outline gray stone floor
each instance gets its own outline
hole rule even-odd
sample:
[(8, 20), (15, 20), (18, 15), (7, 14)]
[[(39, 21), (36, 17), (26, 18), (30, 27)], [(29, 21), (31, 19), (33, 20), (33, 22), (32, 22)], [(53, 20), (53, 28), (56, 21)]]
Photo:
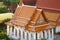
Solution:
[(56, 40), (60, 40), (60, 34), (56, 34)]

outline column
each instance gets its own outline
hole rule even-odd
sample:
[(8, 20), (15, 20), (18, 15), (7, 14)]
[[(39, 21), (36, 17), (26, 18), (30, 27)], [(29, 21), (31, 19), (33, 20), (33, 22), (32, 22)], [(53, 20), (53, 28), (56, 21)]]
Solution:
[(17, 36), (18, 40), (20, 39), (19, 31), (19, 27), (17, 27)]
[(41, 38), (43, 38), (43, 31), (39, 32), (41, 33)]
[(21, 40), (23, 40), (23, 33), (24, 29), (22, 28), (20, 28), (21, 34)]
[(49, 29), (48, 32), (48, 40), (51, 40), (51, 34)]
[(14, 38), (16, 35), (16, 30), (14, 25)]
[(41, 40), (40, 33), (39, 31), (37, 34), (37, 39), (40, 40)]
[(44, 30), (44, 35), (47, 40), (47, 30)]
[(10, 28), (10, 37), (12, 37), (12, 25)]
[(8, 36), (10, 31), (9, 30), (9, 25), (7, 25), (7, 34)]
[(28, 40), (31, 40), (31, 32), (28, 32)]
[(27, 33), (29, 32), (25, 31), (24, 32), (24, 36), (25, 38), (23, 39), (27, 40), (28, 36), (27, 38)]
[(54, 29), (52, 29), (52, 40), (54, 40)]
[(33, 35), (32, 40), (36, 40), (36, 32), (32, 32), (32, 37)]

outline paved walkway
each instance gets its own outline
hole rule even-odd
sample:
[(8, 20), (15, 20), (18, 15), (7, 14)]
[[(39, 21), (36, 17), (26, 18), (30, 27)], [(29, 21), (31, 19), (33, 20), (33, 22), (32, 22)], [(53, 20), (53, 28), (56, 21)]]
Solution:
[(56, 40), (60, 40), (60, 34), (56, 34)]

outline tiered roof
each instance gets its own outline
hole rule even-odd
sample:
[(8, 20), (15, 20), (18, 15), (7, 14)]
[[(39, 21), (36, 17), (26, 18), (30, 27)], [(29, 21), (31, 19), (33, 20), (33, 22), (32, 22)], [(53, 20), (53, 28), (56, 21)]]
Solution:
[(30, 21), (32, 16), (33, 16), (34, 12), (34, 11), (37, 9), (32, 6), (21, 6), (23, 7), (18, 7), (15, 12), (15, 14), (12, 19), (11, 22), (13, 24), (19, 26), (23, 26), (27, 25), (29, 21)]
[(21, 6), (17, 8), (13, 17), (9, 23), (7, 24), (9, 25), (13, 25), (11, 26), (15, 25), (20, 27), (24, 27), (25, 29), (26, 30), (31, 31), (38, 32), (42, 30), (46, 30), (51, 28), (55, 28), (55, 26), (51, 26), (50, 24), (46, 22), (43, 16), (42, 12), (43, 10), (42, 9), (38, 9), (34, 6), (29, 6), (25, 5), (27, 6)]
[(35, 5), (39, 8), (52, 10), (56, 11), (60, 11), (60, 0), (23, 0), (23, 3), (26, 5)]
[(59, 24), (60, 24), (60, 22), (58, 21), (60, 17), (60, 7), (59, 3), (60, 5), (60, 0), (37, 0), (36, 6), (41, 9), (43, 9), (43, 13), (45, 14), (45, 19), (46, 17), (47, 21), (54, 25)]
[[(8, 23), (8, 25), (16, 25), (16, 26), (24, 27), (25, 28), (25, 30), (28, 30), (28, 31), (34, 31), (34, 32), (38, 32), (42, 30), (47, 30), (47, 29), (55, 28), (57, 24), (60, 25), (60, 14), (59, 13), (54, 13), (55, 12), (45, 11), (45, 10), (42, 10), (42, 9), (45, 9), (45, 6), (43, 4), (45, 4), (43, 2), (46, 2), (47, 1), (41, 0), (40, 1), (38, 0), (37, 6), (38, 6), (38, 8), (42, 8), (42, 9), (38, 9), (35, 6), (27, 6), (26, 4), (25, 6), (20, 6), (20, 7), (17, 7), (16, 11), (15, 11), (15, 13), (11, 21)], [(47, 7), (49, 8), (49, 10), (50, 10), (50, 7), (53, 8), (54, 10), (56, 10), (55, 8), (57, 8), (57, 10), (60, 10), (58, 9), (59, 7), (58, 8), (57, 7), (54, 7), (55, 5), (54, 6), (50, 6), (47, 4), (48, 6), (46, 6), (46, 9), (47, 9)], [(42, 2), (40, 7), (40, 3), (39, 2), (41, 1)], [(52, 4), (53, 5), (53, 4)], [(42, 5), (43, 5), (43, 6)], [(54, 7), (54, 8), (53, 7)], [(51, 10), (52, 10), (52, 9)]]

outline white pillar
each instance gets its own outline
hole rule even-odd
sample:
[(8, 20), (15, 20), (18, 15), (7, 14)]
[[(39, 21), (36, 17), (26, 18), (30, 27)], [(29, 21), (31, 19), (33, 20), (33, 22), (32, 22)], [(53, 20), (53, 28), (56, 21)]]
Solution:
[(40, 32), (38, 32), (37, 35), (37, 39), (40, 40), (41, 39), (40, 36)]
[(41, 38), (43, 38), (43, 31), (39, 32), (41, 33)]
[(27, 33), (29, 32), (25, 31), (24, 32), (24, 36), (25, 38), (23, 39), (27, 40), (28, 36), (27, 38)]
[(24, 40), (23, 35), (23, 33), (24, 29), (22, 28), (20, 28), (21, 34), (21, 40)]
[(44, 30), (44, 35), (47, 40), (47, 30)]
[(28, 40), (31, 40), (31, 32), (28, 32)]
[(9, 25), (7, 25), (7, 35), (9, 35)]
[(16, 29), (14, 25), (14, 38), (16, 35)]
[(10, 28), (10, 37), (12, 37), (12, 25)]
[(31, 39), (36, 40), (36, 32), (32, 32), (32, 33), (33, 38)]
[(17, 38), (19, 39), (20, 38), (19, 31), (19, 27), (17, 27)]
[(52, 29), (52, 40), (54, 40), (54, 29)]
[(51, 40), (51, 36), (50, 29), (48, 31), (48, 40)]

